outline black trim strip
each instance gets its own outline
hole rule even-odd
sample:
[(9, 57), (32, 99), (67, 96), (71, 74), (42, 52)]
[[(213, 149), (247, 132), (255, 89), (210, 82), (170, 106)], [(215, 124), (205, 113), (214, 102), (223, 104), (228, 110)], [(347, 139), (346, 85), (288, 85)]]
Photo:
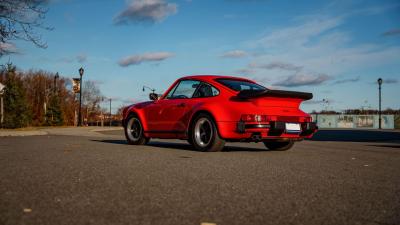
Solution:
[(262, 97), (273, 97), (292, 98), (296, 98), (305, 100), (309, 100), (313, 98), (313, 94), (312, 93), (302, 92), (289, 91), (277, 90), (265, 90), (261, 91), (247, 90), (243, 90), (238, 93), (237, 97), (238, 97), (242, 99), (246, 99)]
[(170, 131), (160, 130), (151, 130), (149, 131), (144, 131), (144, 133), (171, 133), (176, 134), (185, 133), (185, 131), (178, 131), (174, 130)]
[(270, 125), (268, 124), (246, 124), (245, 127), (246, 129), (250, 129), (265, 128), (270, 128)]

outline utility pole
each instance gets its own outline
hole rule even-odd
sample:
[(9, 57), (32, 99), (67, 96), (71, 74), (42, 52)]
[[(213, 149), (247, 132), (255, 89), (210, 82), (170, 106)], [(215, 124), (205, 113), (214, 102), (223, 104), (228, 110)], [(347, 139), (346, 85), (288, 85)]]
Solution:
[(112, 98), (109, 98), (110, 103), (109, 108), (110, 120), (109, 125), (111, 128), (112, 120), (111, 106), (112, 104)]
[(104, 117), (102, 109), (100, 109), (101, 111), (100, 110), (101, 116), (100, 115), (101, 120), (101, 127), (105, 126), (104, 125)]
[(378, 82), (379, 94), (379, 126), (378, 124), (380, 130), (381, 128), (381, 86), (383, 82), (382, 78), (380, 78), (376, 81)]

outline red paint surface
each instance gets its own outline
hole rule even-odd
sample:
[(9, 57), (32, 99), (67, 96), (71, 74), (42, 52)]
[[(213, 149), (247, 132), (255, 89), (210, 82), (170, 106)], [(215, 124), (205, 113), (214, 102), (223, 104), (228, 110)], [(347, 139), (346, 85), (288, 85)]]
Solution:
[[(130, 113), (134, 113), (138, 115), (143, 125), (146, 136), (154, 138), (177, 138), (186, 139), (191, 121), (196, 113), (203, 112), (209, 113), (215, 120), (220, 136), (225, 139), (236, 140), (250, 138), (254, 132), (260, 132), (263, 138), (299, 138), (300, 134), (283, 134), (278, 137), (274, 137), (268, 136), (268, 129), (264, 128), (246, 130), (245, 134), (237, 132), (237, 122), (239, 122), (243, 114), (248, 114), (267, 115), (269, 119), (285, 122), (305, 122), (310, 120), (310, 115), (299, 109), (302, 99), (290, 98), (264, 97), (252, 99), (245, 101), (236, 101), (235, 96), (239, 93), (221, 84), (216, 81), (217, 78), (223, 78), (238, 79), (255, 83), (254, 81), (242, 78), (222, 76), (206, 76), (189, 76), (178, 79), (163, 95), (159, 100), (140, 103), (127, 107), (124, 111), (123, 117), (125, 120)], [(187, 80), (189, 79), (201, 81), (210, 84), (219, 90), (219, 96), (201, 98), (179, 99), (167, 99), (166, 96), (176, 84), (182, 80)], [(303, 136), (309, 139), (313, 135)], [(252, 124), (257, 124), (257, 122), (253, 122)]]

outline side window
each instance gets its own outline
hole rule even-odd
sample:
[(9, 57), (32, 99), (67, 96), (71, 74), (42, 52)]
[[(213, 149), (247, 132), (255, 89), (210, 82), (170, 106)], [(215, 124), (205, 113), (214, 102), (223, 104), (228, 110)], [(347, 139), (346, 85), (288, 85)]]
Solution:
[(179, 83), (175, 85), (170, 91), (166, 97), (168, 99), (170, 99), (171, 98), (173, 93), (174, 93), (176, 89), (179, 84)]
[(194, 98), (211, 97), (219, 95), (219, 91), (214, 87), (206, 83), (202, 83), (193, 96)]
[(193, 98), (192, 97), (193, 95), (200, 83), (200, 81), (190, 80), (182, 80), (177, 86), (177, 87), (168, 94), (167, 98), (172, 99)]

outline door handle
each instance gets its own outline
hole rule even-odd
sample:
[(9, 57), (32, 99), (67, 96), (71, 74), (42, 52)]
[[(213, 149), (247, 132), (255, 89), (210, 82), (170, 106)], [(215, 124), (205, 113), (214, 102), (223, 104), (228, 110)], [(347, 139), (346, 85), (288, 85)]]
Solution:
[(181, 103), (176, 106), (178, 107), (185, 107), (187, 105), (185, 103)]

